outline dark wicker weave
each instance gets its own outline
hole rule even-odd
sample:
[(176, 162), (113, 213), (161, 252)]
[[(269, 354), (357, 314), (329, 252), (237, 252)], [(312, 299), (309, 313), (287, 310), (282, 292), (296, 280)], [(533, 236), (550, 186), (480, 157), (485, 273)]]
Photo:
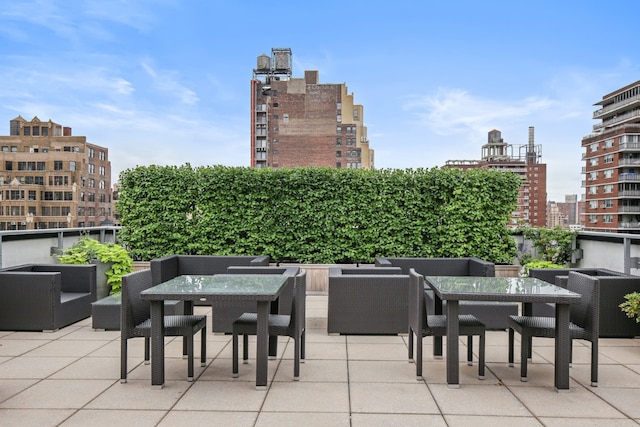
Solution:
[[(171, 255), (155, 259), (150, 262), (154, 286), (180, 275), (203, 275), (226, 274), (229, 266), (269, 266), (270, 256), (229, 256), (207, 255)], [(255, 311), (255, 307), (246, 302), (237, 302), (238, 306), (222, 307), (212, 310), (212, 331), (217, 332), (231, 333), (232, 322), (244, 311)], [(195, 301), (194, 305), (206, 305), (206, 302)]]
[(28, 264), (3, 269), (0, 273), (0, 330), (31, 331), (55, 330), (91, 316), (91, 303), (96, 300), (96, 265)]
[[(121, 383), (127, 383), (127, 343), (130, 338), (141, 337), (145, 338), (145, 362), (149, 363), (151, 330), (150, 311), (150, 302), (140, 299), (140, 292), (153, 286), (151, 270), (142, 270), (122, 276), (121, 327)], [(165, 315), (164, 320), (164, 336), (183, 336), (185, 341), (185, 353), (188, 358), (188, 381), (192, 381), (194, 376), (194, 335), (201, 330), (201, 366), (205, 366), (206, 358), (206, 315)]]
[[(408, 358), (413, 361), (414, 334), (416, 338), (416, 378), (422, 381), (422, 338), (426, 336), (442, 337), (447, 335), (447, 315), (427, 315), (425, 300), (426, 298), (424, 276), (417, 273), (414, 269), (410, 269), (409, 314)], [(473, 335), (480, 336), (478, 371), (479, 378), (484, 380), (485, 368), (485, 325), (472, 315), (458, 315), (459, 323), (459, 334), (467, 336), (467, 362), (472, 365), (473, 353)]]
[[(269, 314), (268, 319), (268, 336), (288, 336), (294, 339), (294, 380), (299, 380), (300, 359), (305, 359), (306, 283), (306, 272), (303, 268), (294, 278), (293, 290), (289, 289), (291, 293), (289, 314)], [(244, 313), (233, 322), (233, 361), (232, 372), (234, 377), (238, 377), (238, 335), (243, 335), (243, 360), (245, 364), (248, 359), (248, 335), (256, 335), (257, 319), (257, 313), (253, 312)]]
[[(597, 386), (598, 366), (599, 307), (601, 286), (598, 277), (570, 271), (568, 278), (567, 289), (582, 295), (581, 302), (570, 306), (570, 316), (569, 335), (570, 339), (583, 339), (591, 342), (591, 386)], [(514, 330), (522, 335), (521, 344), (521, 381), (527, 381), (527, 359), (532, 353), (532, 337), (541, 337), (556, 338), (556, 317), (524, 316), (511, 316), (509, 334), (509, 365), (513, 367), (514, 355)]]
[[(231, 266), (227, 268), (227, 274), (282, 274), (289, 277), (288, 282), (283, 290), (277, 303), (277, 313), (287, 315), (291, 313), (291, 307), (295, 278), (300, 269), (297, 267), (280, 267), (258, 266)], [(225, 305), (225, 307), (216, 308), (213, 312), (213, 331), (218, 332), (232, 333), (232, 323), (245, 312), (256, 312), (256, 301), (235, 301)], [(270, 356), (274, 354), (270, 349)]]
[(329, 269), (328, 288), (328, 333), (353, 334), (390, 334), (407, 333), (408, 282), (408, 275), (403, 275), (401, 269), (396, 267), (386, 268), (369, 268), (363, 267), (343, 268), (335, 267)]
[[(629, 318), (620, 310), (619, 306), (624, 300), (624, 296), (635, 291), (640, 291), (640, 276), (627, 275), (623, 273), (607, 269), (576, 268), (572, 269), (530, 269), (529, 276), (538, 278), (550, 283), (566, 286), (568, 272), (574, 271), (597, 277), (600, 283), (600, 304), (599, 308), (600, 316), (599, 335), (603, 338), (622, 338), (640, 336), (640, 324), (633, 319)], [(554, 316), (555, 310), (553, 304), (533, 304), (533, 316)]]
[[(472, 257), (460, 258), (384, 258), (378, 257), (375, 261), (377, 267), (398, 267), (402, 269), (402, 274), (408, 274), (411, 268), (415, 269), (417, 273), (426, 276), (464, 276), (495, 277), (495, 264), (481, 259)], [(491, 302), (465, 301), (460, 303), (460, 313), (473, 315), (484, 324), (488, 330), (504, 330), (508, 328), (508, 315), (518, 315), (518, 303), (489, 301)], [(435, 314), (432, 304), (427, 304), (427, 314)], [(433, 295), (431, 290), (427, 289), (428, 294)]]

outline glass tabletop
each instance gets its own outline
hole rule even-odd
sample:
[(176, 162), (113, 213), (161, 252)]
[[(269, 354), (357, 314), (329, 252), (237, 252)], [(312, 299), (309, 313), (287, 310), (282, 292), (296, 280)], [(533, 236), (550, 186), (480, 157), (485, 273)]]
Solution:
[(441, 293), (470, 294), (480, 294), (487, 295), (491, 294), (500, 295), (551, 295), (561, 297), (565, 297), (580, 296), (580, 295), (561, 287), (546, 282), (536, 278), (524, 277), (484, 277), (462, 276), (425, 276), (425, 280), (438, 289)]
[(275, 295), (286, 282), (288, 278), (280, 274), (218, 274), (216, 275), (180, 275), (141, 292), (141, 295), (153, 296), (154, 295), (175, 295), (182, 294), (213, 295)]

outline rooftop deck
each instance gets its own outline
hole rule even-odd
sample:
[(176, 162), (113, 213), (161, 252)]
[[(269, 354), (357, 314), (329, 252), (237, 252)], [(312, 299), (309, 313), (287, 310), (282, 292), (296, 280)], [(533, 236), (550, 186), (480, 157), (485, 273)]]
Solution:
[[(527, 383), (520, 382), (518, 362), (512, 369), (507, 366), (507, 332), (489, 331), (487, 339), (487, 375), (485, 380), (477, 380), (477, 366), (470, 367), (462, 360), (459, 389), (448, 389), (445, 379), (445, 361), (432, 358), (432, 338), (425, 339), (424, 381), (416, 381), (414, 365), (407, 362), (407, 336), (329, 336), (326, 332), (327, 296), (309, 295), (307, 301), (308, 324), (306, 362), (301, 367), (301, 381), (293, 382), (292, 341), (281, 338), (278, 358), (269, 361), (269, 383), (266, 391), (255, 391), (255, 362), (240, 366), (240, 378), (231, 377), (231, 336), (208, 333), (208, 360), (205, 369), (196, 364), (196, 381), (186, 382), (186, 362), (181, 358), (182, 340), (167, 338), (166, 384), (162, 390), (152, 389), (150, 383), (150, 367), (143, 364), (143, 339), (132, 339), (129, 345), (129, 383), (119, 382), (120, 336), (118, 331), (94, 331), (88, 319), (55, 332), (0, 332), (0, 425), (75, 426), (110, 426), (119, 425), (154, 426), (228, 425), (233, 426), (409, 426), (413, 425), (454, 426), (563, 426), (581, 425), (633, 426), (640, 423), (640, 339), (600, 339), (599, 387), (590, 387), (590, 357), (588, 343), (575, 341), (570, 393), (557, 393), (553, 387), (553, 345), (552, 339), (534, 339), (534, 354)], [(196, 307), (196, 311), (207, 313), (207, 307)], [(461, 355), (466, 355), (462, 338)]]

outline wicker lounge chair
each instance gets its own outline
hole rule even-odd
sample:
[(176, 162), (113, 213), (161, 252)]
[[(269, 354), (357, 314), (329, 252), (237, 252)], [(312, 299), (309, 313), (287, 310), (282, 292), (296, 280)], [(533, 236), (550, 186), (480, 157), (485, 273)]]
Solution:
[[(276, 314), (270, 314), (268, 318), (268, 332), (270, 336), (288, 336), (294, 339), (294, 380), (299, 380), (299, 369), (300, 360), (305, 358), (306, 286), (306, 272), (303, 268), (295, 277), (294, 287), (292, 293), (290, 315)], [(232, 330), (233, 336), (233, 364), (232, 371), (234, 377), (237, 377), (239, 369), (238, 362), (238, 335), (243, 335), (243, 362), (247, 364), (248, 356), (248, 335), (256, 335), (257, 323), (257, 313), (243, 313), (233, 324)]]
[[(409, 360), (413, 361), (414, 334), (416, 338), (416, 378), (422, 381), (422, 338), (426, 336), (442, 337), (447, 335), (447, 315), (428, 315), (426, 308), (425, 280), (423, 275), (417, 273), (414, 269), (410, 269), (409, 274), (410, 281), (409, 304), (409, 333), (408, 354)], [(485, 371), (485, 325), (472, 315), (462, 313), (459, 317), (459, 336), (467, 336), (467, 361), (471, 366), (473, 358), (473, 335), (480, 336), (479, 351), (478, 374), (480, 379), (484, 379)]]
[[(570, 320), (569, 331), (570, 339), (583, 339), (591, 342), (591, 386), (597, 386), (598, 366), (599, 309), (600, 289), (600, 280), (595, 276), (591, 276), (576, 272), (569, 272), (567, 289), (582, 295), (581, 303), (570, 305)], [(521, 381), (527, 381), (527, 359), (532, 353), (532, 337), (542, 337), (555, 338), (555, 317), (537, 316), (510, 316), (509, 325), (509, 365), (513, 367), (514, 357), (514, 330), (522, 335), (521, 342)]]
[(91, 303), (96, 300), (96, 265), (34, 264), (27, 264), (3, 269), (0, 273), (0, 330), (31, 331), (53, 331), (91, 316)]
[[(142, 270), (122, 276), (121, 325), (121, 382), (126, 384), (128, 371), (127, 366), (127, 343), (130, 338), (141, 337), (145, 338), (145, 363), (149, 363), (150, 355), (150, 338), (151, 332), (150, 309), (150, 302), (140, 299), (140, 292), (153, 286), (152, 281), (152, 275), (150, 270)], [(194, 376), (194, 335), (201, 330), (201, 366), (205, 366), (206, 358), (206, 315), (165, 315), (164, 322), (165, 336), (184, 336), (183, 352), (188, 358), (188, 381), (192, 381)]]

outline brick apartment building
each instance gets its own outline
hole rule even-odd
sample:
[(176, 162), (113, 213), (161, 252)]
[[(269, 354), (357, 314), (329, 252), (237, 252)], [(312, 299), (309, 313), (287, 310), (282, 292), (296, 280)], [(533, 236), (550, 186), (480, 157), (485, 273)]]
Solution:
[(546, 164), (539, 162), (541, 155), (541, 145), (534, 145), (534, 128), (529, 126), (529, 139), (528, 144), (518, 146), (518, 154), (514, 154), (512, 145), (504, 141), (499, 130), (493, 130), (488, 133), (488, 143), (482, 146), (482, 156), (480, 160), (448, 160), (444, 167), (453, 167), (465, 170), (476, 168), (492, 169), (516, 173), (522, 178), (522, 184), (519, 190), (517, 206), (511, 215), (511, 226), (515, 227), (521, 224), (527, 224), (537, 227), (545, 227), (547, 223), (547, 194), (546, 190), (547, 174)]
[(374, 168), (374, 150), (370, 149), (366, 126), (363, 125), (364, 106), (355, 104), (353, 94), (349, 94), (345, 84), (320, 84), (318, 71), (305, 71), (305, 78), (291, 78), (291, 50), (287, 48), (273, 48), (271, 57), (264, 54), (257, 57), (257, 68), (253, 70), (253, 78), (251, 82), (251, 166), (258, 168), (266, 167), (277, 168), (299, 166), (314, 166), (338, 168)]
[(640, 234), (640, 80), (636, 82), (603, 96), (602, 100), (594, 104), (600, 108), (593, 113), (593, 118), (601, 121), (594, 126), (591, 134), (583, 138), (581, 145), (587, 150), (583, 154), (585, 165), (582, 171), (587, 177), (581, 184), (586, 190), (584, 219), (585, 231), (618, 232)]
[(41, 121), (35, 116), (30, 122), (19, 116), (10, 121), (10, 136), (0, 136), (0, 230), (16, 230), (96, 226), (113, 220), (111, 200), (111, 167), (108, 157), (108, 149), (87, 142), (85, 136), (72, 136), (72, 129), (49, 121)]

